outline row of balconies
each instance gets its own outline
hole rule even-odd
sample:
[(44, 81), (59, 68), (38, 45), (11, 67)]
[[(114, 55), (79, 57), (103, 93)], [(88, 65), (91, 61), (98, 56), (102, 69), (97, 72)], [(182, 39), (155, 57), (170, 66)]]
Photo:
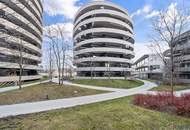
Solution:
[(74, 50), (82, 46), (89, 44), (98, 43), (102, 43), (106, 41), (107, 43), (111, 43), (118, 44), (119, 46), (119, 44), (123, 45), (127, 47), (134, 48), (134, 44), (130, 43), (130, 42), (114, 38), (92, 38), (94, 39), (85, 40), (76, 44), (74, 47)]
[(133, 29), (133, 27), (131, 23), (133, 22), (130, 21), (130, 17), (120, 12), (112, 10), (104, 9), (99, 9), (91, 11), (85, 13), (78, 18), (76, 20), (74, 25), (75, 27), (80, 23), (84, 21), (90, 17), (88, 16), (92, 16), (89, 18), (96, 17), (100, 14), (105, 14), (105, 17), (107, 13), (108, 15), (109, 13), (108, 18), (111, 18), (109, 17), (120, 20), (124, 20), (126, 24), (127, 22)]
[[(18, 69), (19, 67), (18, 63), (2, 62), (0, 62), (0, 68), (11, 68), (14, 69), (12, 68)], [(42, 68), (38, 67), (40, 66), (34, 65), (23, 64), (23, 68), (26, 69), (35, 70), (39, 70)]]
[(36, 8), (39, 12), (41, 15), (43, 12), (43, 7), (41, 1), (42, 0), (32, 0), (35, 2), (33, 3), (36, 7)]
[(21, 3), (20, 2), (16, 0), (17, 1), (10, 1), (15, 4), (11, 6), (14, 7), (12, 6), (17, 6), (18, 9), (18, 7), (23, 10), (21, 11), (24, 12), (34, 20), (38, 25), (42, 25), (43, 24), (39, 22), (41, 21), (35, 17), (33, 13), (32, 15), (32, 12), (26, 7)]
[(42, 34), (42, 27), (41, 27), (42, 25), (37, 19), (25, 6), (20, 3), (21, 4), (17, 4), (17, 1), (9, 1), (3, 0), (2, 3), (3, 3), (8, 7), (15, 11), (27, 19), (30, 20), (31, 23), (38, 28), (38, 29)]
[[(0, 51), (2, 54), (9, 55), (20, 56), (20, 52), (16, 50), (8, 49), (9, 48), (0, 47)], [(35, 60), (40, 62), (41, 60), (42, 59), (38, 56), (36, 56), (23, 52), (22, 51), (23, 58), (25, 58)]]
[[(0, 82), (5, 82), (18, 81), (19, 80), (19, 76), (7, 76), (5, 77), (0, 77)], [(22, 76), (22, 80), (21, 78), (22, 81), (29, 80), (33, 80), (42, 78), (43, 77), (39, 75), (36, 75), (32, 76)]]
[[(16, 14), (13, 15), (9, 13), (3, 18), (19, 26), (24, 29), (33, 34), (41, 41), (42, 41), (42, 34), (36, 27), (23, 17), (17, 13), (16, 12), (12, 12)], [(9, 9), (11, 8), (6, 8)], [(23, 18), (25, 19), (22, 19)]]
[[(101, 27), (110, 26), (111, 28), (115, 28), (113, 27), (116, 26), (116, 25), (122, 27), (119, 29), (126, 31), (131, 31), (129, 32), (133, 33), (133, 31), (131, 27), (126, 23), (120, 20), (114, 19), (114, 18), (99, 17), (95, 17), (91, 18), (80, 23), (74, 28), (74, 33), (75, 31), (74, 35), (77, 35), (75, 34), (79, 33), (84, 30), (94, 28)], [(100, 23), (102, 24), (98, 25), (95, 24), (99, 22), (107, 22), (107, 24)], [(87, 24), (91, 24), (94, 26), (89, 27), (88, 28)], [(117, 29), (120, 27), (115, 27)]]
[(81, 37), (91, 33), (101, 33), (110, 34), (108, 33), (115, 35), (113, 34), (118, 35), (116, 34), (126, 37), (128, 40), (128, 38), (132, 38), (133, 40), (133, 35), (129, 32), (118, 29), (108, 28), (92, 28), (94, 29), (89, 29), (81, 32), (77, 34), (74, 38), (74, 41), (76, 41), (76, 40), (81, 38)]
[(0, 17), (0, 21), (3, 26), (5, 26), (5, 30), (6, 28), (8, 32), (11, 31), (10, 33), (14, 33), (13, 32), (12, 30), (16, 31), (22, 34), (23, 35), (24, 35), (31, 39), (37, 44), (41, 46), (41, 41), (35, 36), (33, 34), (22, 28), (21, 28), (18, 26), (14, 24), (13, 23), (1, 18)]
[(40, 22), (42, 26), (42, 15), (40, 15), (40, 14), (36, 8), (36, 7), (33, 3), (35, 2), (33, 1), (20, 1), (24, 6), (28, 8), (33, 15), (40, 21)]
[(135, 54), (133, 51), (131, 51), (126, 49), (114, 48), (101, 47), (99, 48), (91, 48), (83, 49), (78, 51), (74, 51), (74, 56), (75, 56), (86, 53), (96, 53), (94, 52), (98, 53), (102, 53), (101, 52), (105, 53), (108, 52), (120, 54), (131, 55), (133, 58)]
[[(17, 42), (16, 45), (17, 44), (19, 45), (22, 44), (17, 41), (21, 40), (17, 37), (13, 36), (3, 33), (0, 34), (0, 40), (1, 38), (5, 40), (5, 42), (7, 42), (11, 44), (11, 43), (15, 44), (13, 43)], [(23, 40), (22, 41), (22, 42), (23, 47), (33, 51), (37, 53), (39, 54), (37, 55), (41, 55), (41, 49), (34, 45), (30, 43)]]

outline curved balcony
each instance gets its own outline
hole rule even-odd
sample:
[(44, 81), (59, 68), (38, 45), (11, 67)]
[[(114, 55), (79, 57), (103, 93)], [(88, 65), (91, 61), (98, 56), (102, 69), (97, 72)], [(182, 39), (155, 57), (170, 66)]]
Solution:
[(80, 21), (81, 22), (86, 20), (83, 19), (90, 17), (90, 16), (92, 17), (96, 17), (96, 15), (101, 15), (99, 14), (103, 15), (102, 14), (109, 16), (108, 17), (117, 19), (125, 21), (126, 23), (130, 23), (129, 24), (133, 29), (132, 22), (132, 21), (129, 16), (126, 15), (120, 12), (108, 9), (99, 9), (91, 11), (85, 13), (78, 18), (74, 24), (74, 27), (78, 25)]
[(107, 44), (111, 43), (109, 44), (118, 44), (126, 46), (133, 48), (134, 48), (134, 44), (131, 43), (127, 41), (114, 38), (92, 38), (94, 39), (89, 39), (78, 43), (74, 46), (74, 50), (78, 48), (79, 47), (83, 46), (84, 45), (96, 43), (102, 43), (106, 42)]
[(1, 25), (3, 25), (6, 29), (11, 30), (11, 29), (23, 34), (34, 40), (35, 42), (36, 43), (40, 45), (41, 45), (41, 43), (40, 39), (39, 39), (33, 34), (24, 29), (19, 27), (20, 26), (13, 24), (15, 23), (10, 22), (5, 19), (0, 18)]
[[(20, 68), (18, 64), (19, 63), (2, 62), (0, 62), (0, 68), (10, 68), (19, 69)], [(41, 68), (39, 66), (31, 65), (23, 64), (23, 69), (37, 70), (40, 70)]]
[[(7, 76), (5, 77), (0, 77), (0, 82), (4, 82), (17, 81), (19, 80), (19, 76)], [(21, 78), (22, 81), (30, 80), (34, 80), (42, 78), (42, 76), (40, 75), (34, 75), (30, 76), (22, 76), (22, 80)]]
[(133, 39), (134, 39), (132, 34), (129, 32), (118, 29), (108, 28), (91, 28), (93, 29), (88, 29), (81, 32), (77, 34), (74, 38), (75, 40), (81, 36), (84, 35), (91, 33), (111, 33), (121, 35), (132, 38)]
[(74, 63), (76, 64), (86, 62), (113, 62), (124, 63), (128, 63), (132, 64), (132, 61), (128, 59), (124, 58), (109, 57), (90, 57), (86, 58), (80, 58), (75, 60)]
[(131, 68), (127, 68), (117, 67), (108, 67), (110, 68), (106, 67), (80, 67), (75, 70), (77, 71), (105, 71), (103, 72), (108, 71), (121, 71), (119, 72), (127, 71), (125, 72), (131, 71)]
[[(98, 9), (100, 7), (105, 6), (109, 7), (113, 10), (117, 10), (128, 16), (128, 14), (127, 10), (126, 10), (123, 8), (113, 3), (109, 2), (99, 1), (94, 1), (96, 2), (91, 2), (80, 8), (75, 16), (75, 19), (79, 19), (77, 18), (84, 12), (82, 11), (86, 12), (91, 11), (87, 9), (93, 9), (96, 8), (94, 9)], [(91, 7), (95, 7), (93, 8)]]
[[(15, 14), (13, 16), (21, 21), (26, 24), (29, 23), (31, 24), (29, 24), (31, 29), (35, 30), (35, 31), (38, 35), (42, 37), (41, 34), (42, 36), (42, 32), (40, 32), (38, 28), (32, 24), (29, 20), (24, 17), (9, 7), (7, 7), (3, 9), (4, 11), (10, 14)], [(7, 6), (6, 5), (2, 3), (3, 6)], [(6, 17), (11, 17), (11, 15), (10, 15)]]
[(131, 27), (126, 23), (120, 20), (115, 19), (113, 18), (99, 17), (96, 18), (95, 16), (94, 18), (90, 18), (80, 23), (74, 28), (74, 32), (77, 32), (81, 26), (83, 26), (87, 24), (92, 23), (97, 24), (95, 23), (100, 23), (104, 24), (102, 23), (107, 22), (108, 26), (110, 23), (110, 26), (119, 26), (119, 27), (129, 31), (132, 33), (133, 33), (133, 31)]
[[(12, 50), (7, 48), (1, 47), (0, 48), (0, 52), (3, 54), (8, 55), (19, 56), (20, 54), (20, 52), (16, 50)], [(23, 58), (31, 59), (36, 61), (41, 62), (41, 58), (37, 56), (32, 55), (24, 52), (22, 52), (23, 57), (22, 55)]]
[(81, 55), (79, 54), (92, 53), (102, 53), (100, 52), (106, 53), (104, 52), (118, 54), (132, 55), (134, 58), (135, 53), (132, 51), (124, 49), (117, 48), (113, 48), (101, 47), (93, 47), (95, 48), (91, 48), (83, 49), (78, 51), (74, 51), (74, 56)]
[[(23, 47), (24, 47), (31, 50), (36, 52), (40, 54), (41, 54), (41, 49), (40, 49), (36, 46), (35, 46), (32, 44), (23, 40), (22, 39), (22, 43)], [(19, 41), (19, 37), (18, 39), (17, 37), (6, 34), (2, 34), (1, 33), (0, 38), (6, 38), (5, 41), (11, 43), (15, 43), (15, 41)], [(21, 45), (21, 43), (17, 42), (17, 44)]]

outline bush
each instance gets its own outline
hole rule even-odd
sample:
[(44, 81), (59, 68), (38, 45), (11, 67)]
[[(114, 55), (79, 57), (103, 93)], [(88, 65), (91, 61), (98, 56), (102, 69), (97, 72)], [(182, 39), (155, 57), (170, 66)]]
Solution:
[(156, 95), (144, 95), (140, 94), (135, 96), (133, 100), (133, 103), (136, 105), (141, 106), (146, 108), (155, 110), (168, 112), (170, 113), (174, 113), (178, 115), (181, 115), (190, 117), (190, 93), (188, 94), (184, 94), (180, 97), (178, 97), (174, 96), (172, 100), (172, 94), (168, 92), (164, 92), (166, 93), (159, 93)]

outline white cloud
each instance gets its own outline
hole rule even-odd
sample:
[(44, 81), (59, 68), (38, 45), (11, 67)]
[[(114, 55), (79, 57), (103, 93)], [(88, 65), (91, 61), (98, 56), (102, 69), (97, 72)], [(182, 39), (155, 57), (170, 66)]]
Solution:
[(106, 1), (104, 0), (91, 0), (94, 1)]
[(145, 14), (149, 13), (152, 9), (152, 6), (148, 4), (147, 4), (141, 9), (139, 9), (135, 12), (131, 14), (132, 19), (134, 16), (142, 15), (140, 14)]
[(76, 2), (80, 1), (78, 0), (44, 0), (43, 4), (45, 12), (49, 14), (51, 16), (59, 15), (63, 15), (67, 18), (69, 19), (73, 19), (76, 13), (79, 8), (80, 7), (76, 5)]
[(159, 15), (159, 11), (153, 10), (153, 11), (146, 15), (146, 16), (144, 17), (148, 19)]
[(49, 26), (45, 26), (44, 29), (44, 36), (46, 34), (48, 29), (51, 29), (53, 34), (51, 35), (56, 36), (58, 36), (57, 32), (54, 30), (57, 29), (59, 27), (63, 29), (65, 30), (63, 30), (64, 34), (66, 40), (72, 39), (73, 28), (73, 24), (69, 22), (67, 23), (61, 23), (53, 24)]
[(148, 43), (135, 43), (134, 51), (135, 53), (135, 58), (132, 60), (135, 61), (141, 57), (142, 56), (146, 54), (152, 53), (151, 49), (149, 49), (148, 45), (151, 43), (146, 42)]

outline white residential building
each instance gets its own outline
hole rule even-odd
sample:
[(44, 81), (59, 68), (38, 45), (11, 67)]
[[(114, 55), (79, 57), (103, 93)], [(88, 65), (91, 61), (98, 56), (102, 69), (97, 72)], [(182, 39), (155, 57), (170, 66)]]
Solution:
[(104, 79), (108, 77), (115, 79), (123, 79), (130, 76), (131, 70), (131, 66), (132, 62), (131, 59), (134, 58), (134, 47), (133, 26), (132, 21), (127, 11), (123, 8), (115, 4), (105, 1), (95, 1), (87, 4), (80, 8), (78, 12), (75, 17), (74, 24), (74, 31), (73, 35), (74, 43), (74, 65), (76, 66), (77, 76), (76, 78), (84, 78), (88, 79), (89, 78)]
[(38, 75), (37, 71), (40, 69), (38, 65), (41, 61), (42, 31), (42, 17), (43, 9), (42, 4), (40, 0), (0, 0), (0, 56), (0, 82), (18, 81), (19, 70), (19, 66), (18, 64), (20, 55), (21, 55), (20, 51), (22, 46), (22, 54), (23, 60), (24, 66), (23, 64), (24, 69), (22, 75), (23, 75), (22, 80), (28, 80), (39, 79), (41, 76)]
[(178, 37), (176, 37), (176, 41), (173, 43), (175, 43), (174, 46), (175, 50), (174, 53), (174, 62), (175, 66), (176, 66), (174, 71), (175, 71), (177, 79), (176, 79), (177, 81), (175, 82), (182, 83), (190, 83), (190, 30), (188, 31), (187, 31), (182, 34)]
[(147, 54), (145, 55), (144, 55), (137, 60), (135, 62), (133, 65), (134, 71), (133, 73), (135, 76), (136, 77), (144, 79), (155, 79), (162, 80), (163, 76), (164, 66), (163, 60), (158, 55), (154, 54)]

